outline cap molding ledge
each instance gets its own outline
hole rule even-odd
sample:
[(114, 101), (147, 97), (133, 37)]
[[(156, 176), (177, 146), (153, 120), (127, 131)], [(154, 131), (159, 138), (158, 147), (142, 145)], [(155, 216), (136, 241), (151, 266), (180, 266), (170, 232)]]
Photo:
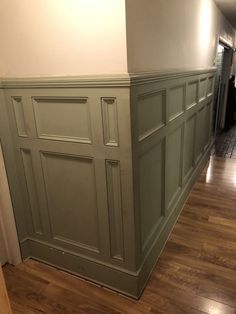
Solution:
[(118, 87), (129, 87), (137, 85), (144, 84), (182, 77), (213, 72), (217, 69), (214, 67), (210, 68), (192, 69), (173, 70), (149, 72), (144, 72), (115, 75), (77, 76), (44, 77), (10, 78), (0, 78), (0, 88), (2, 89), (43, 88), (95, 88)]

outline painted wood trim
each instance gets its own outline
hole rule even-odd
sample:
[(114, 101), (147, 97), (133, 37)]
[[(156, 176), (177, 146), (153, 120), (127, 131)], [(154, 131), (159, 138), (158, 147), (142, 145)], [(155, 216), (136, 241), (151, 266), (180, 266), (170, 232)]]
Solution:
[(123, 223), (122, 200), (121, 188), (120, 161), (106, 160), (107, 189), (108, 203), (110, 235), (110, 252), (112, 258), (118, 259), (123, 261), (125, 257), (124, 256), (124, 246)]
[(128, 87), (141, 84), (145, 84), (171, 79), (176, 79), (182, 77), (186, 77), (194, 75), (215, 72), (216, 68), (214, 66), (209, 68), (187, 69), (171, 69), (167, 71), (160, 71), (146, 72), (134, 73), (120, 74), (109, 76), (105, 75), (89, 76), (65, 77), (38, 77), (16, 78), (0, 78), (0, 88), (8, 89), (25, 88), (64, 88), (99, 87)]

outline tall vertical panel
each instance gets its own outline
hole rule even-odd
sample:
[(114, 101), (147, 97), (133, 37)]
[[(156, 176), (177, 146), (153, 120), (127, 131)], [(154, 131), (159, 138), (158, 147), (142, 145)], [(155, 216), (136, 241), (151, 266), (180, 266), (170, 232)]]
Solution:
[(198, 103), (198, 81), (196, 80), (189, 82), (187, 86), (187, 108), (190, 108), (194, 106)]
[(139, 157), (139, 183), (140, 203), (141, 227), (141, 231), (142, 245), (144, 250), (150, 237), (156, 230), (163, 215), (163, 190), (164, 182), (163, 169), (164, 171), (163, 162), (163, 143), (162, 141), (157, 144), (148, 149), (148, 150)]
[(199, 101), (201, 101), (205, 99), (206, 98), (207, 90), (207, 79), (206, 77), (202, 79), (201, 79), (199, 83)]
[(181, 188), (182, 180), (181, 175), (182, 177), (182, 126), (180, 126), (167, 136), (166, 155), (166, 209), (168, 214), (170, 209), (170, 208), (177, 195)]
[(52, 233), (53, 238), (58, 241), (63, 247), (63, 243), (74, 245), (95, 252), (99, 252), (98, 216), (97, 199), (95, 180), (95, 174), (94, 163), (92, 158), (69, 155), (65, 154), (51, 153), (43, 152), (41, 156), (46, 188)]
[(18, 134), (19, 136), (23, 137), (27, 137), (27, 131), (25, 119), (24, 114), (24, 110), (23, 106), (22, 99), (21, 97), (12, 97), (12, 101), (13, 105), (15, 118)]
[(195, 125), (196, 115), (194, 114), (187, 120), (186, 121), (185, 125), (183, 154), (183, 172), (184, 180), (185, 182), (188, 178), (193, 169), (194, 165), (194, 156), (195, 136)]
[(117, 146), (119, 145), (118, 132), (118, 124), (117, 105), (116, 98), (111, 98), (105, 97), (107, 98), (102, 98), (102, 115), (103, 127), (104, 145), (111, 146)]
[(110, 238), (111, 253), (111, 257), (117, 259), (124, 260), (124, 249), (123, 226), (122, 203), (121, 187), (120, 168), (120, 161), (106, 160), (106, 165), (107, 187), (108, 202), (109, 216)]
[(30, 150), (22, 149), (21, 152), (24, 168), (25, 177), (27, 185), (28, 194), (30, 205), (33, 223), (34, 230), (36, 234), (42, 234), (42, 224), (40, 214), (39, 202), (37, 190), (36, 185), (36, 180), (35, 176), (32, 162), (32, 158)]
[(198, 161), (204, 150), (206, 143), (206, 135), (209, 122), (207, 119), (207, 113), (206, 106), (204, 106), (198, 111), (197, 116), (197, 126), (196, 133), (195, 158), (196, 162)]
[(169, 121), (173, 120), (175, 118), (184, 111), (184, 107), (185, 99), (184, 100), (185, 93), (185, 89), (184, 85), (177, 85), (179, 86), (172, 87), (169, 92)]
[(211, 96), (213, 94), (214, 80), (214, 76), (212, 76), (208, 78), (207, 87), (207, 96)]

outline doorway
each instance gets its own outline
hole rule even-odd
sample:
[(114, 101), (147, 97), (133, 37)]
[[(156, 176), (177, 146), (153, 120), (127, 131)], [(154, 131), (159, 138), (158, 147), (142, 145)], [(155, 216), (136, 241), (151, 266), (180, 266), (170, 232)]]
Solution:
[(228, 85), (232, 72), (232, 67), (234, 52), (233, 48), (227, 45), (220, 40), (217, 49), (215, 65), (216, 67), (215, 90), (215, 95), (213, 109), (213, 117), (212, 134), (214, 142), (214, 148), (211, 154), (221, 157), (227, 157), (232, 158), (234, 155), (236, 159), (236, 137), (235, 139), (236, 130), (232, 129), (225, 133), (225, 126), (227, 105), (228, 89)]
[(219, 43), (217, 48), (216, 63), (216, 70), (215, 91), (215, 95), (213, 111), (213, 133), (215, 137), (222, 132), (225, 126), (225, 118), (227, 102), (228, 83), (231, 73), (232, 64), (233, 58), (233, 49), (220, 42)]

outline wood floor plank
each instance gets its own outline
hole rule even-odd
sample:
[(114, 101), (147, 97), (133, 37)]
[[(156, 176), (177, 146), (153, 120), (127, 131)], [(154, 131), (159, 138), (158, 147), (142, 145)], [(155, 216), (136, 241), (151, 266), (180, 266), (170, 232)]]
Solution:
[(8, 265), (3, 268), (12, 308), (14, 314), (26, 314), (43, 313), (47, 314), (74, 313), (89, 314), (93, 313), (100, 314), (155, 314), (236, 314), (236, 183), (234, 179), (236, 175), (236, 160), (229, 160), (221, 158), (211, 158), (211, 162), (202, 173), (193, 188), (177, 222), (156, 265), (148, 283), (140, 300), (135, 301), (81, 279), (77, 277), (52, 267), (36, 261), (30, 260), (16, 267)]

